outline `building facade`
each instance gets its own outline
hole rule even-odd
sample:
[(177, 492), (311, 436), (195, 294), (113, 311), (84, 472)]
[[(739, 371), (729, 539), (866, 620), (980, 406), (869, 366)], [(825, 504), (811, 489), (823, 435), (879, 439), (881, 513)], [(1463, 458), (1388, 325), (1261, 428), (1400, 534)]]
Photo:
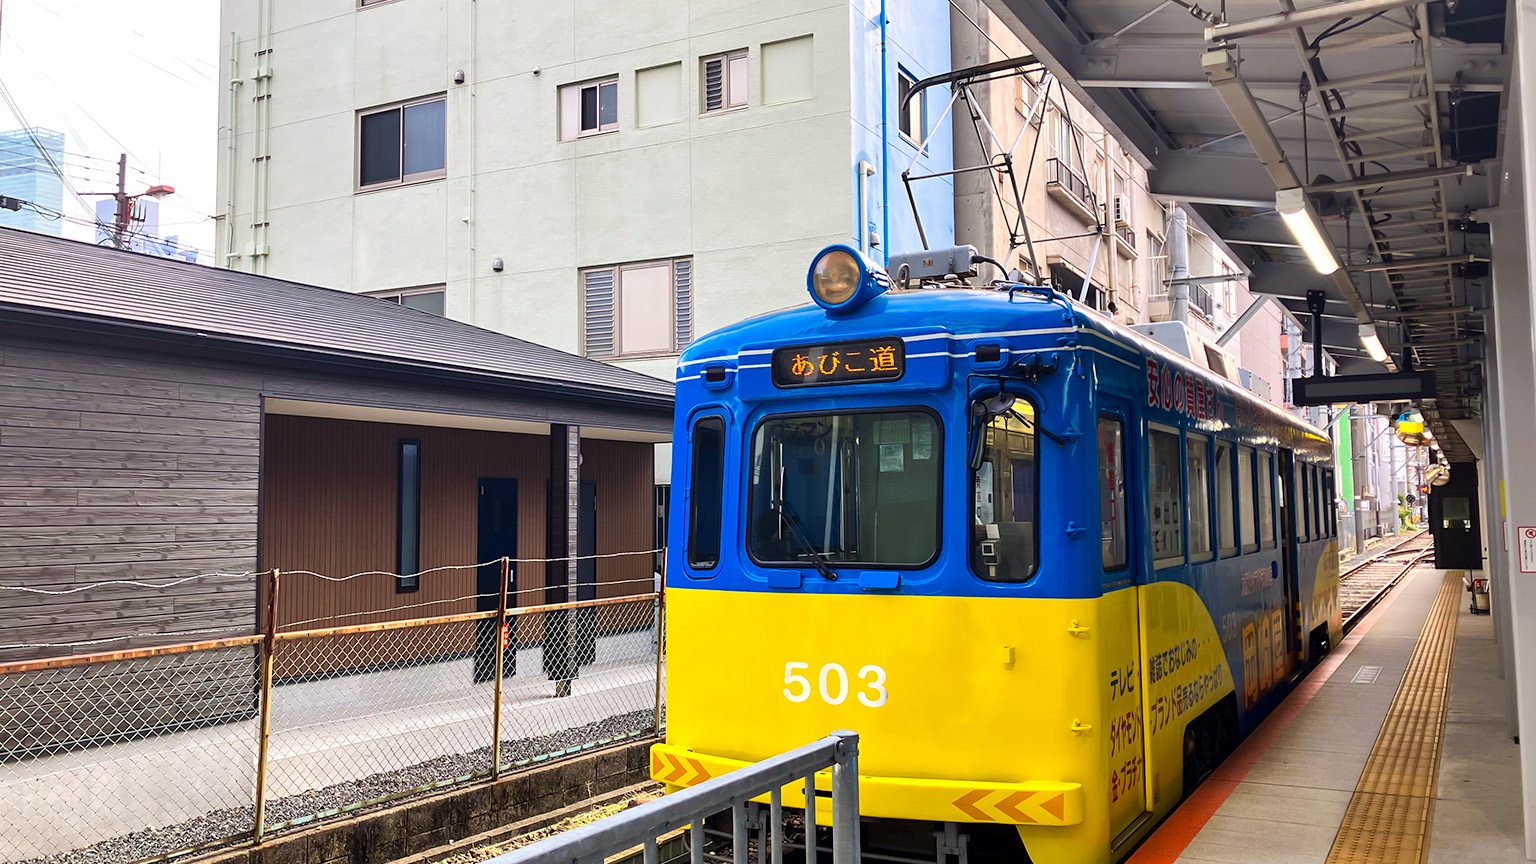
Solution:
[[(63, 165), (65, 142), (63, 134), (42, 128), (27, 128), (0, 132), (0, 195), (17, 198), (57, 212), (62, 211), (64, 186), (60, 171)], [(0, 210), (0, 226), (16, 228), (59, 236), (62, 232), (62, 222), (25, 209), (18, 211)]]
[[(883, 23), (878, 2), (759, 4), (714, 0), (683, 5), (556, 2), (515, 6), (455, 0), (225, 0), (223, 61), (231, 76), (221, 112), (218, 261), (223, 266), (388, 297), (498, 331), (669, 378), (677, 352), (695, 336), (739, 319), (802, 301), (805, 267), (816, 250), (830, 243), (855, 243), (882, 258), (887, 247), (915, 245), (915, 232), (897, 174), (911, 162), (939, 172), (950, 165), (950, 136), (936, 116), (947, 95), (936, 89), (899, 124), (895, 114), (900, 85), (949, 68), (948, 7), (930, 2), (899, 3)], [(931, 242), (952, 243), (951, 187), (941, 182), (922, 192)], [(939, 130), (919, 156), (923, 127)]]

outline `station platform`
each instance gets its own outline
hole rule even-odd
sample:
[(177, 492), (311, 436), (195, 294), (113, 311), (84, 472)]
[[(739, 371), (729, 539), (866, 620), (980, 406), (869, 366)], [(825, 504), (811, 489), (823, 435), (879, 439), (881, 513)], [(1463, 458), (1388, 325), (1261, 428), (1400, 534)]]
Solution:
[(1525, 861), (1518, 748), (1509, 736), (1505, 690), (1499, 679), (1491, 616), (1471, 614), (1461, 572), (1419, 568), (1404, 578), (1199, 789), (1128, 860), (1129, 864), (1346, 864), (1414, 862), (1499, 864)]

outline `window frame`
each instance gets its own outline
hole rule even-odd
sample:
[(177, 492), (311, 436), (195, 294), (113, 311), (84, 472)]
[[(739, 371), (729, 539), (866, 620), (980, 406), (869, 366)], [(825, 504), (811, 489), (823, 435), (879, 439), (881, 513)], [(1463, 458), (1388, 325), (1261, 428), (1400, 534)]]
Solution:
[[(422, 448), (420, 439), (403, 438), (396, 441), (397, 487), (396, 564), (395, 593), (412, 593), (420, 590), (421, 556), (421, 520)], [(406, 504), (409, 499), (411, 505), (409, 509), (412, 518), (408, 519)], [(408, 475), (408, 452), (411, 471)]]
[[(355, 162), (353, 175), (354, 183), (354, 193), (358, 193), (428, 182), (445, 178), (447, 174), (447, 94), (444, 92), (428, 96), (356, 110), (354, 124), (354, 144)], [(444, 102), (444, 168), (409, 175), (405, 174), (405, 111), (409, 108), (435, 102)], [(362, 181), (363, 151), (363, 118), (398, 110), (400, 134), (397, 158), (398, 176), (394, 179), (365, 184)]]
[(1316, 527), (1312, 524), (1316, 514), (1316, 484), (1309, 480), (1311, 466), (1298, 458), (1295, 462), (1296, 470), (1296, 511), (1296, 533), (1303, 543), (1310, 543), (1314, 540), (1320, 540), (1315, 534)]
[(1334, 482), (1334, 470), (1330, 468), (1324, 468), (1320, 470), (1321, 484), (1320, 505), (1323, 509), (1327, 531), (1325, 536), (1330, 539), (1336, 536), (1337, 528), (1337, 510), (1335, 501)]
[[(1190, 563), (1202, 563), (1216, 559), (1217, 551), (1216, 522), (1211, 493), (1213, 487), (1214, 467), (1214, 456), (1210, 436), (1186, 431), (1183, 461), (1185, 466), (1185, 538), (1186, 553)], [(1193, 499), (1188, 456), (1192, 444), (1199, 441), (1205, 461), (1206, 477), (1203, 491), (1205, 507), (1206, 537), (1208, 548), (1197, 557), (1191, 541), (1193, 536), (1191, 515), (1193, 511)]]
[[(1109, 574), (1125, 572), (1130, 568), (1132, 538), (1129, 531), (1130, 507), (1127, 499), (1133, 484), (1129, 482), (1127, 475), (1130, 471), (1127, 444), (1129, 437), (1127, 420), (1123, 415), (1109, 411), (1102, 411), (1098, 414), (1095, 428), (1097, 434), (1099, 424), (1107, 421), (1118, 425), (1120, 432), (1119, 440), (1120, 450), (1119, 460), (1120, 482), (1120, 535), (1124, 559), (1119, 565), (1111, 567), (1103, 567), (1103, 572)], [(1102, 462), (1098, 469), (1102, 479)], [(1037, 512), (1039, 507), (1037, 495)]]
[[(719, 567), (724, 556), (725, 540), (724, 514), (726, 502), (729, 424), (724, 411), (718, 408), (707, 408), (692, 416), (688, 428), (688, 451), (689, 479), (687, 497), (686, 535), (684, 539), (684, 562), (688, 571), (713, 574)], [(718, 508), (721, 518), (716, 520), (714, 560), (706, 565), (696, 563), (694, 542), (699, 514), (699, 497), (695, 480), (699, 469), (699, 450), (696, 440), (700, 426), (711, 421), (718, 422), (720, 439), (718, 459)]]
[(395, 289), (366, 293), (365, 296), (397, 303), (404, 307), (403, 297), (414, 296), (432, 294), (438, 294), (443, 296), (444, 304), (444, 312), (442, 317), (446, 317), (446, 285), (442, 284), (428, 286), (420, 286), (411, 288)]
[[(1275, 470), (1277, 461), (1276, 454), (1266, 449), (1255, 448), (1255, 469), (1254, 473), (1256, 490), (1255, 498), (1258, 526), (1257, 534), (1261, 549), (1276, 549), (1278, 543), (1276, 495), (1277, 487)], [(1264, 533), (1267, 526), (1268, 534), (1267, 540)]]
[[(1216, 539), (1217, 557), (1222, 559), (1235, 557), (1241, 554), (1241, 538), (1238, 528), (1240, 517), (1237, 491), (1238, 485), (1236, 463), (1238, 446), (1235, 442), (1213, 436), (1212, 465), (1213, 482), (1217, 491), (1215, 514), (1213, 521), (1217, 522)], [(1227, 487), (1230, 509), (1225, 520), (1226, 525), (1232, 529), (1232, 546), (1222, 546), (1221, 530), (1223, 520), (1221, 510), (1220, 487), (1220, 472), (1217, 467), (1218, 461), (1216, 457), (1224, 447), (1227, 452)]]
[[(680, 344), (678, 337), (679, 301), (677, 266), (681, 262), (688, 262), (690, 286), (688, 302), (690, 320), (693, 315), (693, 297), (692, 282), (696, 277), (692, 254), (670, 258), (653, 259), (577, 268), (578, 307), (580, 314), (579, 336), (582, 356), (605, 361), (677, 356), (698, 338), (694, 335), (687, 344)], [(668, 266), (671, 315), (671, 350), (628, 352), (623, 347), (623, 274), (626, 269), (638, 269), (662, 264)], [(611, 354), (596, 356), (587, 353), (587, 332), (588, 326), (586, 280), (587, 272), (613, 270), (613, 311), (614, 319), (613, 350)], [(696, 329), (690, 328), (691, 334), (696, 334)]]
[[(926, 99), (920, 91), (908, 104), (911, 111), (902, 111), (902, 89), (912, 93), (919, 79), (898, 63), (897, 72), (896, 106), (898, 134), (904, 140), (916, 147), (921, 147), (928, 133), (927, 124)], [(913, 129), (907, 129), (902, 126), (913, 126)]]
[[(620, 115), (618, 108), (620, 75), (616, 73), (609, 75), (560, 85), (556, 91), (557, 107), (557, 140), (564, 142), (574, 141), (618, 132), (621, 128)], [(581, 93), (588, 88), (597, 89), (597, 126), (590, 130), (583, 130), (581, 124)], [(564, 94), (568, 91), (575, 91), (575, 109), (577, 113), (574, 124), (576, 131), (575, 136), (568, 138), (564, 137), (564, 118), (559, 112), (564, 112)], [(601, 96), (603, 86), (612, 85), (614, 89), (614, 121), (606, 126), (602, 122)]]
[[(1032, 411), (1036, 430), (1035, 468), (1032, 523), (1035, 527), (1033, 567), (1027, 578), (1016, 582), (989, 579), (978, 571), (978, 546), (973, 537), (967, 544), (966, 552), (967, 564), (972, 576), (986, 585), (1015, 587), (1032, 584), (1041, 573), (1042, 546), (1040, 529), (1042, 462), (1043, 450), (1038, 446), (1041, 411), (1039, 402), (1028, 394), (1015, 390), (1003, 390), (1005, 394), (1028, 404)], [(974, 522), (975, 499), (974, 495), (976, 470), (969, 466), (970, 429), (967, 423), (965, 478), (966, 487), (971, 492), (966, 496), (971, 510), (967, 515), (966, 524), (968, 529)], [(969, 395), (966, 404), (968, 414), (971, 405), (986, 398), (986, 394), (974, 393)], [(984, 434), (984, 430), (978, 429), (978, 433)]]
[[(1179, 428), (1157, 423), (1147, 423), (1146, 450), (1149, 504), (1146, 512), (1151, 516), (1151, 469), (1154, 462), (1152, 458), (1152, 442), (1154, 433), (1169, 434), (1175, 439), (1178, 464), (1174, 472), (1180, 483), (1180, 500), (1178, 510), (1180, 514), (1180, 549), (1177, 557), (1166, 556), (1162, 558), (1155, 558), (1156, 552), (1149, 549), (1153, 572), (1188, 564), (1189, 559), (1187, 509), (1188, 501), (1183, 433)], [(1156, 530), (1155, 526), (1149, 526), (1149, 541)]]
[[(743, 48), (703, 56), (699, 58), (700, 116), (711, 116), (744, 110), (750, 107), (751, 80), (749, 48)], [(712, 109), (708, 108), (707, 77), (706, 71), (708, 63), (715, 60), (722, 60), (722, 107)], [(735, 95), (730, 84), (731, 75), (730, 70), (731, 61), (739, 58), (747, 63), (746, 81), (744, 87), (746, 92), (740, 95), (740, 104), (731, 104)]]
[[(835, 571), (855, 569), (872, 570), (916, 571), (932, 567), (943, 555), (945, 514), (944, 481), (947, 468), (944, 446), (945, 423), (937, 412), (926, 405), (888, 405), (820, 410), (802, 410), (766, 413), (758, 417), (745, 441), (748, 445), (741, 473), (745, 509), (741, 521), (750, 520), (753, 510), (751, 484), (745, 479), (752, 466), (752, 449), (763, 426), (773, 420), (828, 416), (832, 414), (845, 415), (923, 413), (934, 423), (933, 457), (936, 462), (935, 542), (931, 556), (925, 562), (909, 564), (837, 561), (826, 560), (827, 567)], [(748, 559), (755, 565), (763, 568), (815, 570), (815, 563), (791, 561), (764, 561), (757, 558), (747, 534), (747, 526), (743, 523), (741, 535)], [(1036, 509), (1038, 513), (1039, 498), (1036, 494)], [(1038, 574), (1038, 551), (1035, 568)], [(1021, 583), (988, 583), (993, 584), (1025, 584)]]
[[(1237, 495), (1234, 501), (1237, 526), (1236, 537), (1241, 555), (1252, 554), (1260, 550), (1258, 526), (1259, 511), (1257, 497), (1257, 485), (1255, 448), (1250, 445), (1237, 444), (1235, 450), (1234, 473), (1237, 485)], [(1243, 485), (1243, 477), (1242, 466), (1246, 460), (1248, 468), (1248, 497), (1252, 518), (1247, 520), (1242, 501)]]

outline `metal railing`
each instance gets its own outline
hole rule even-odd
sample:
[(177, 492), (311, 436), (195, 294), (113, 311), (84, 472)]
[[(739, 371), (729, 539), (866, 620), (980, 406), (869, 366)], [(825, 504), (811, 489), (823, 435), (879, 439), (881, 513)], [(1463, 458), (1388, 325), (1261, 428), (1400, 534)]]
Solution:
[[(663, 722), (663, 608), (651, 578), (598, 584), (601, 599), (519, 606), (517, 593), (474, 595), (329, 616), (322, 627), (309, 620), (283, 630), (272, 612), (285, 585), (311, 577), (367, 589), (367, 580), (394, 580), (396, 574), (370, 573), (340, 578), (276, 570), (264, 572), (266, 611), (261, 632), (179, 644), (0, 662), (0, 863), (87, 859), (97, 864), (122, 864), (245, 840), (445, 786), (494, 779), (503, 771), (658, 732)], [(382, 621), (440, 603), (483, 610)], [(458, 567), (472, 577), (478, 567), (498, 567), (506, 585), (509, 561)], [(545, 588), (526, 589), (527, 599), (545, 600)]]
[(1056, 184), (1065, 189), (1094, 214), (1099, 214), (1097, 198), (1085, 178), (1074, 170), (1064, 161), (1058, 158), (1048, 158), (1045, 163), (1047, 184)]
[(756, 841), (758, 864), (783, 864), (786, 832), (782, 808), (782, 788), (803, 781), (807, 805), (804, 811), (805, 864), (817, 864), (817, 842), (815, 773), (831, 767), (833, 864), (857, 864), (860, 858), (858, 782), (858, 734), (839, 730), (825, 738), (651, 802), (496, 857), (486, 864), (592, 864), (641, 846), (643, 864), (660, 864), (658, 837), (685, 829), (691, 864), (704, 864), (707, 839), (705, 823), (711, 815), (731, 811), (730, 853), (733, 864), (748, 864), (753, 826), (747, 812), (751, 800), (766, 794), (770, 797), (769, 817)]

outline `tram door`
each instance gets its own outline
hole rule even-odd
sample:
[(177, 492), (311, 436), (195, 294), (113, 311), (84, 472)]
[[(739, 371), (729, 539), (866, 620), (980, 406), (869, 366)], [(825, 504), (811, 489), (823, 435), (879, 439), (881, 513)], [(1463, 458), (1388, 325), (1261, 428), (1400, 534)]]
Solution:
[(1142, 587), (1144, 580), (1134, 515), (1140, 508), (1129, 504), (1128, 491), (1139, 487), (1129, 479), (1140, 475), (1137, 455), (1143, 452), (1130, 404), (1101, 398), (1097, 424), (1101, 546), (1105, 598), (1103, 630), (1117, 635), (1107, 645), (1110, 651), (1109, 699), (1106, 720), (1109, 740), (1108, 787), (1111, 836), (1117, 847), (1148, 817), (1149, 751), (1146, 734), (1146, 685)]
[(1283, 584), (1283, 607), (1278, 611), (1281, 622), (1277, 632), (1284, 632), (1284, 650), (1275, 652), (1274, 681), (1282, 681), (1300, 665), (1301, 636), (1300, 629), (1298, 542), (1301, 531), (1303, 517), (1299, 502), (1297, 472), (1293, 452), (1282, 448), (1279, 452), (1280, 509), (1280, 538), (1281, 580)]

